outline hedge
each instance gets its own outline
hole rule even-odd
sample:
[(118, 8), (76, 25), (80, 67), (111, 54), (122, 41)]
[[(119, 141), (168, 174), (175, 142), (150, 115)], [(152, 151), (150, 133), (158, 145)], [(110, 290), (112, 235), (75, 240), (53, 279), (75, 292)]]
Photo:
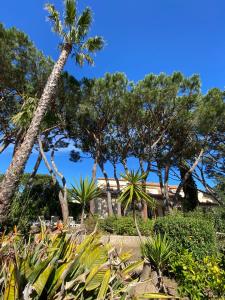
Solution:
[(166, 233), (168, 237), (171, 241), (173, 246), (174, 253), (181, 253), (185, 250), (192, 252), (194, 258), (199, 260), (204, 258), (206, 256), (216, 255), (218, 250), (217, 251), (216, 233), (213, 224), (210, 220), (197, 219), (197, 218), (179, 215), (171, 215), (166, 217), (158, 218), (154, 225), (154, 231), (162, 234)]
[[(104, 231), (114, 234), (121, 235), (128, 235), (133, 236), (137, 235), (137, 233), (133, 218), (131, 217), (109, 217), (105, 219), (100, 221), (100, 228)], [(139, 218), (138, 221), (139, 227), (142, 235), (147, 236), (151, 235), (153, 231), (153, 226), (154, 222), (151, 220), (143, 221), (143, 220)]]

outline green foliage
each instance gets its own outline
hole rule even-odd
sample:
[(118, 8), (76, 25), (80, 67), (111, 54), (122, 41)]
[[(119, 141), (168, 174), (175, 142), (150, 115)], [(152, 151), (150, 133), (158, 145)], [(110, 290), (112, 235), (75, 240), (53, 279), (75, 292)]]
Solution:
[(87, 176), (85, 179), (80, 178), (80, 184), (76, 183), (75, 187), (72, 184), (72, 190), (71, 188), (70, 193), (71, 197), (70, 202), (79, 204), (82, 206), (81, 223), (83, 224), (85, 210), (90, 202), (96, 199), (101, 196), (102, 192), (102, 191), (96, 184), (93, 180), (89, 180)]
[(185, 249), (193, 253), (193, 256), (197, 259), (202, 259), (208, 255), (212, 255), (217, 253), (216, 234), (213, 225), (212, 221), (190, 217), (186, 217), (179, 215), (174, 215), (162, 217), (157, 219), (154, 226), (154, 231), (163, 234), (167, 234), (168, 239), (170, 239), (173, 245), (174, 253), (181, 253)]
[(212, 222), (216, 232), (225, 233), (225, 207), (221, 206), (219, 206), (217, 207), (205, 209), (203, 208), (199, 208), (191, 212), (185, 214), (186, 216), (191, 217), (197, 219), (208, 220)]
[(223, 299), (219, 297), (225, 296), (225, 272), (221, 264), (221, 260), (217, 258), (213, 257), (206, 257), (200, 262), (195, 260), (192, 253), (185, 251), (183, 253), (177, 254), (176, 252), (176, 256), (171, 264), (171, 270), (179, 284), (179, 291), (182, 296), (187, 296), (194, 300), (207, 299)]
[(24, 174), (21, 181), (19, 186), (19, 190), (13, 198), (10, 211), (9, 218), (7, 225), (11, 228), (15, 225), (17, 225), (19, 230), (25, 233), (29, 231), (30, 227), (32, 221), (36, 221), (39, 215), (43, 215), (46, 219), (50, 219), (52, 215), (61, 216), (61, 210), (58, 198), (60, 188), (58, 184), (53, 184), (51, 176), (45, 175), (37, 174), (30, 185), (28, 185), (28, 182), (30, 174)]
[(137, 171), (131, 170), (131, 171), (125, 174), (126, 175), (121, 175), (124, 180), (128, 182), (127, 186), (124, 188), (118, 200), (119, 201), (123, 204), (124, 204), (126, 210), (131, 204), (133, 210), (134, 208), (135, 210), (135, 206), (142, 201), (145, 201), (153, 205), (154, 201), (150, 196), (150, 195), (145, 192), (143, 188), (143, 182), (146, 178), (146, 174), (141, 174)]
[(137, 261), (126, 267), (125, 265), (130, 258), (132, 254), (124, 253), (116, 256), (109, 244), (103, 245), (100, 241), (98, 236), (94, 233), (88, 236), (79, 244), (75, 234), (74, 236), (63, 233), (59, 234), (46, 234), (43, 227), (42, 233), (36, 237), (36, 241), (25, 243), (23, 237), (17, 235), (9, 236), (3, 236), (1, 241), (0, 256), (0, 264), (1, 268), (0, 279), (0, 296), (6, 300), (17, 299), (21, 299), (23, 295), (30, 299), (56, 299), (60, 300), (65, 299), (97, 299), (101, 300), (114, 298), (125, 299), (129, 290), (128, 286), (131, 279), (131, 275), (137, 267), (142, 265), (143, 261)]
[[(125, 217), (109, 217), (103, 220), (99, 220), (101, 230), (114, 234), (121, 235), (125, 235), (136, 236), (137, 232), (133, 218), (124, 216)], [(153, 231), (153, 227), (154, 221), (149, 219), (146, 221), (144, 221), (140, 218), (138, 218), (138, 224), (140, 231), (142, 235), (147, 236), (151, 235)]]
[(104, 44), (103, 38), (99, 36), (91, 37), (86, 38), (89, 31), (92, 23), (92, 13), (91, 9), (87, 8), (78, 16), (77, 2), (74, 0), (64, 0), (64, 7), (65, 5), (63, 19), (62, 21), (59, 11), (57, 11), (54, 5), (48, 3), (45, 7), (49, 14), (48, 18), (51, 22), (53, 26), (53, 31), (59, 35), (63, 42), (63, 44), (69, 46), (73, 56), (78, 64), (82, 66), (85, 60), (88, 64), (93, 64), (94, 62), (93, 58), (91, 57), (89, 53), (94, 53), (99, 50), (101, 50)]
[(100, 188), (98, 188), (96, 184), (93, 180), (89, 180), (87, 176), (85, 179), (80, 178), (80, 182), (78, 184), (77, 182), (75, 186), (72, 185), (72, 189), (70, 190), (71, 196), (71, 202), (78, 203), (82, 205), (82, 206), (86, 206), (90, 201), (95, 199), (101, 196), (102, 192)]
[(162, 236), (160, 235), (162, 234), (156, 234), (155, 236), (151, 237), (145, 242), (142, 244), (141, 248), (143, 256), (149, 261), (151, 265), (155, 267), (156, 271), (157, 270), (163, 271), (165, 268), (173, 252), (172, 251), (173, 247), (171, 241), (168, 240), (166, 235)]

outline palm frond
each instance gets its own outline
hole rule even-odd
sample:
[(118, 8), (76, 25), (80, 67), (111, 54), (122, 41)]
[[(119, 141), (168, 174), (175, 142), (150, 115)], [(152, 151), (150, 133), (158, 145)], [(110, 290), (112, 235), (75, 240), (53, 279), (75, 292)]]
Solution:
[(76, 5), (76, 1), (74, 0), (65, 0), (65, 9), (64, 22), (66, 26), (70, 27), (74, 26), (76, 19), (77, 10)]
[(77, 203), (79, 203), (85, 206), (87, 204), (92, 200), (93, 200), (101, 196), (102, 192), (96, 185), (94, 181), (92, 180), (88, 181), (90, 180), (86, 177), (85, 179), (80, 178), (80, 182), (78, 184), (77, 182), (75, 186), (72, 185), (71, 195), (72, 197), (72, 202)]
[(48, 19), (52, 22), (53, 26), (53, 31), (57, 33), (58, 34), (63, 35), (63, 28), (62, 24), (60, 20), (60, 13), (56, 10), (54, 5), (49, 3), (48, 2), (45, 6), (45, 8), (48, 12), (49, 14)]
[(147, 258), (151, 264), (152, 263), (157, 269), (159, 269), (163, 270), (165, 267), (169, 259), (172, 254), (172, 246), (170, 242), (168, 240), (166, 235), (162, 236), (160, 234), (148, 239), (142, 246), (142, 252), (143, 256)]
[(94, 61), (92, 57), (88, 54), (85, 54), (85, 59), (89, 65), (94, 65)]
[(99, 36), (95, 36), (90, 38), (83, 44), (82, 48), (85, 49), (90, 52), (95, 52), (102, 49), (104, 45), (104, 41), (103, 38)]
[(85, 59), (85, 54), (83, 53), (79, 52), (75, 54), (75, 60), (78, 65), (83, 66)]
[(87, 34), (92, 22), (92, 13), (91, 9), (87, 7), (83, 12), (78, 19), (77, 25), (78, 35), (79, 38), (84, 38)]
[(143, 200), (150, 204), (153, 208), (155, 205), (154, 201), (152, 198), (143, 188), (144, 185), (142, 181), (146, 179), (146, 174), (144, 173), (140, 174), (139, 171), (137, 171), (131, 170), (131, 171), (125, 174), (121, 174), (121, 177), (128, 183), (127, 185), (122, 192), (122, 193), (119, 198), (120, 203), (121, 202), (125, 202), (126, 203), (126, 207), (130, 205), (133, 202), (138, 203), (136, 202), (140, 202)]

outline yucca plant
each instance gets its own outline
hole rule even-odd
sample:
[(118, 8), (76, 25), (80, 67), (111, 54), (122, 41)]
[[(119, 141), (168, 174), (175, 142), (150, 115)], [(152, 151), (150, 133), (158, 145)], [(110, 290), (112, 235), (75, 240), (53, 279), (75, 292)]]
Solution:
[(99, 188), (93, 180), (89, 180), (87, 176), (85, 179), (80, 178), (80, 182), (78, 184), (77, 182), (75, 186), (72, 185), (71, 193), (72, 199), (71, 197), (71, 202), (75, 203), (79, 203), (82, 207), (81, 220), (81, 224), (83, 224), (85, 211), (87, 207), (90, 202), (91, 201), (101, 196), (102, 192), (100, 188)]
[(162, 273), (164, 270), (172, 254), (172, 246), (170, 242), (168, 240), (166, 235), (162, 236), (161, 234), (158, 234), (152, 237), (151, 237), (141, 245), (142, 255), (144, 256), (157, 272), (159, 280), (159, 288), (163, 290), (163, 292), (166, 292), (163, 282)]
[(118, 200), (119, 201), (125, 205), (125, 209), (126, 211), (129, 206), (131, 206), (133, 213), (133, 217), (137, 231), (141, 241), (141, 234), (138, 226), (136, 214), (136, 206), (143, 201), (145, 201), (152, 206), (155, 206), (154, 200), (151, 197), (143, 188), (143, 180), (147, 178), (145, 173), (141, 174), (137, 171), (131, 170), (132, 171), (125, 173), (127, 174), (121, 174), (122, 178), (127, 182), (127, 185), (123, 190)]

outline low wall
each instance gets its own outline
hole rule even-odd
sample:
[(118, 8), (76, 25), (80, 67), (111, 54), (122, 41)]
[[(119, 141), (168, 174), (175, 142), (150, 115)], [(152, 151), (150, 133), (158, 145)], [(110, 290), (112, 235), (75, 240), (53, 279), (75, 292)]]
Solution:
[[(116, 248), (118, 252), (123, 251), (123, 252), (130, 251), (131, 251), (133, 255), (132, 257), (133, 259), (137, 259), (141, 258), (140, 244), (140, 240), (138, 236), (129, 236), (111, 235), (105, 235), (101, 237), (101, 241), (105, 244), (105, 243), (109, 243), (114, 247)], [(143, 241), (145, 241), (147, 237), (143, 237)]]

